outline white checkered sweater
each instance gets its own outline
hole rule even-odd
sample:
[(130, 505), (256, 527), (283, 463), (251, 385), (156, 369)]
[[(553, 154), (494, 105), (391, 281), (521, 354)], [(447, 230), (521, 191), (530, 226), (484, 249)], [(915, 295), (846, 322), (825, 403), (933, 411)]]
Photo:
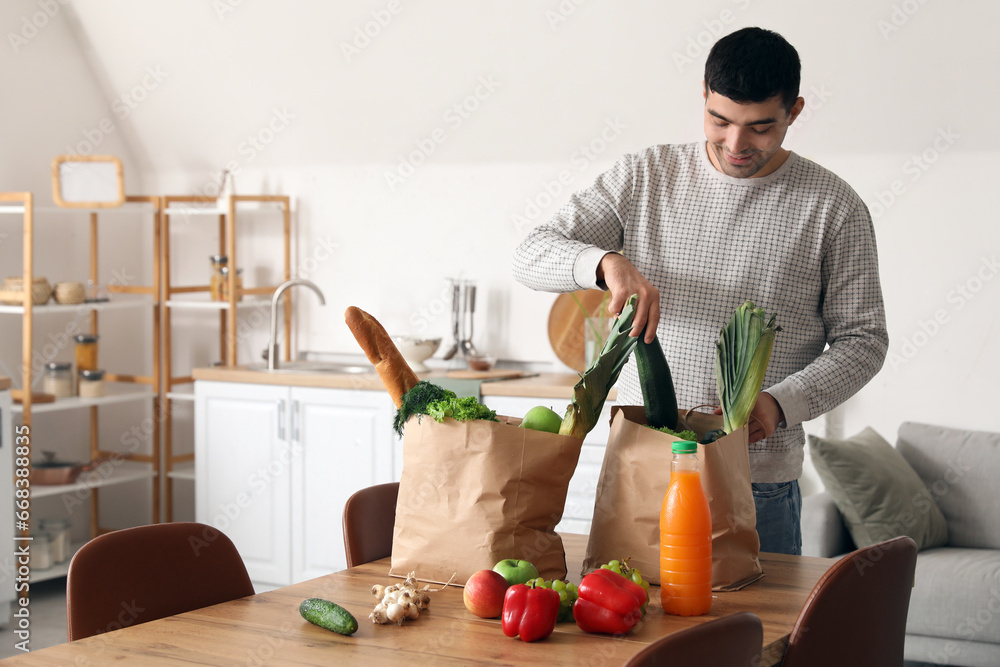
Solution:
[[(748, 299), (777, 317), (779, 331), (763, 386), (782, 406), (787, 425), (749, 448), (754, 482), (782, 482), (800, 478), (805, 437), (801, 423), (831, 410), (861, 389), (882, 367), (888, 344), (873, 225), (864, 202), (843, 180), (813, 162), (792, 153), (778, 170), (762, 178), (740, 179), (726, 176), (711, 165), (703, 142), (684, 145), (660, 145), (623, 157), (590, 187), (574, 195), (552, 220), (533, 229), (514, 253), (514, 278), (533, 289), (559, 293), (596, 287), (596, 268), (605, 251), (621, 251), (660, 292), (661, 317), (657, 333), (672, 371), (680, 408), (718, 403), (714, 365), (718, 333), (738, 306)], [(634, 357), (623, 371), (618, 383), (618, 404), (642, 404)]]

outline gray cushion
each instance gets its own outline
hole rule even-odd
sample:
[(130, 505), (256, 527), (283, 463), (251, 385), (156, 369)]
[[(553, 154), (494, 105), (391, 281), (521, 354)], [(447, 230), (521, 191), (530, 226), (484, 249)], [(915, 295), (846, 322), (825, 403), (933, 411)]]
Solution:
[(946, 547), (921, 552), (916, 562), (915, 584), (911, 594), (906, 630), (907, 634), (912, 634), (984, 642), (1000, 643), (1000, 551), (981, 549), (965, 549)]
[(933, 667), (937, 665), (961, 665), (965, 667), (997, 667), (1000, 663), (1000, 647), (996, 644), (985, 642), (976, 642), (906, 634), (904, 646), (904, 667)]
[(860, 548), (903, 535), (911, 537), (920, 549), (943, 545), (947, 541), (948, 533), (944, 517), (933, 501), (925, 485), (899, 452), (869, 427), (860, 433), (845, 440), (830, 439), (809, 434), (809, 447), (814, 464), (825, 486), (841, 513), (854, 542)]
[(1000, 433), (973, 431), (906, 422), (899, 428), (897, 448), (923, 481), (947, 520), (949, 533), (949, 546), (1000, 549), (1000, 512), (998, 508), (998, 496), (994, 486), (1000, 477)]

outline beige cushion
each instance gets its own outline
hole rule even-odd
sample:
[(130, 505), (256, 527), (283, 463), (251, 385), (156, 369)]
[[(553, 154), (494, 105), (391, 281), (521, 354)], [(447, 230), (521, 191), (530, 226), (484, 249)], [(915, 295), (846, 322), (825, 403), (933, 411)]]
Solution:
[(948, 537), (946, 521), (927, 488), (902, 455), (870, 427), (850, 438), (841, 440), (809, 435), (809, 447), (815, 467), (840, 512), (855, 543), (860, 548), (903, 535), (911, 537), (920, 549), (944, 545)]

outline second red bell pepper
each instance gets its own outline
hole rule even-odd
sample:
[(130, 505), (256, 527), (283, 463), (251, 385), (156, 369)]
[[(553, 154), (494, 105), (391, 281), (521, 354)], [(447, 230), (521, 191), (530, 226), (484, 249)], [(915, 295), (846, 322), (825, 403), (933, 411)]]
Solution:
[(573, 615), (579, 627), (586, 632), (620, 635), (628, 633), (642, 618), (642, 606), (647, 600), (646, 592), (641, 586), (608, 569), (598, 569), (583, 578), (578, 588), (578, 598), (573, 607)]
[(505, 635), (509, 637), (519, 636), (521, 640), (529, 642), (544, 639), (551, 635), (555, 627), (560, 605), (560, 598), (557, 592), (549, 588), (542, 588), (518, 584), (508, 588), (505, 595), (502, 613), (502, 628)]

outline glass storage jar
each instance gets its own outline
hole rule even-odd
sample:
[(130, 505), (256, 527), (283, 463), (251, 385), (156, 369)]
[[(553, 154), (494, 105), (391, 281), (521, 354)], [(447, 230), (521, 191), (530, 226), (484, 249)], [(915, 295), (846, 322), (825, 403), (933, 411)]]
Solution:
[(38, 533), (33, 536), (30, 545), (30, 565), (33, 570), (43, 570), (52, 567), (51, 548), (51, 540), (49, 535), (45, 533)]
[(104, 378), (104, 370), (95, 369), (90, 371), (86, 369), (79, 372), (78, 391), (78, 395), (83, 398), (93, 398), (105, 395)]
[(226, 277), (224, 273), (228, 263), (228, 257), (224, 255), (211, 255), (210, 259), (212, 267), (212, 272), (210, 280), (210, 298), (214, 301), (219, 301), (223, 300), (222, 293), (223, 286)]
[(40, 522), (40, 529), (50, 537), (50, 555), (52, 563), (57, 564), (67, 561), (71, 555), (70, 530), (70, 523), (68, 519), (62, 518), (43, 518)]
[(68, 362), (51, 362), (46, 365), (46, 370), (43, 379), (43, 392), (54, 395), (57, 398), (72, 397), (73, 395), (72, 364)]
[(95, 334), (80, 334), (75, 336), (75, 354), (76, 368), (77, 372), (85, 370), (97, 370), (97, 342), (99, 337)]
[[(222, 281), (220, 287), (220, 299), (223, 301), (229, 301), (229, 267), (225, 265), (222, 269)], [(242, 301), (242, 296), (241, 291), (243, 287), (243, 269), (239, 268), (236, 272), (236, 279), (237, 301)]]

